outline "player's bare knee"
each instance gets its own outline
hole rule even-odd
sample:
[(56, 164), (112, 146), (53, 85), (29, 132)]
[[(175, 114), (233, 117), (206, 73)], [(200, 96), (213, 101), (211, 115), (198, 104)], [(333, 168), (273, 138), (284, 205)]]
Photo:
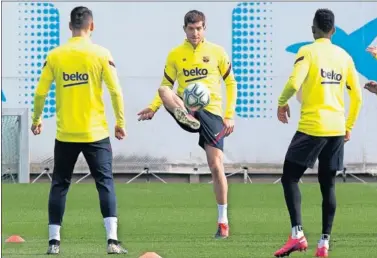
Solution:
[(159, 95), (161, 98), (161, 99), (165, 98), (171, 93), (171, 89), (169, 87), (165, 86), (161, 86), (158, 90)]
[(221, 173), (223, 169), (222, 168), (223, 166), (221, 157), (215, 157), (211, 159), (208, 164), (209, 167), (213, 176), (216, 177), (220, 177), (220, 173)]

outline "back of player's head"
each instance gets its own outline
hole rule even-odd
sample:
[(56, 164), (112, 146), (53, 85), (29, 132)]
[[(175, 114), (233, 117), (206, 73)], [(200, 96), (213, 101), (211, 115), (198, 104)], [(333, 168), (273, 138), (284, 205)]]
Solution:
[(84, 29), (88, 29), (93, 19), (93, 15), (91, 10), (86, 7), (82, 6), (77, 6), (79, 7), (75, 7), (71, 12), (70, 17), (70, 22), (72, 29), (77, 29), (79, 30)]
[(202, 22), (202, 25), (205, 26), (205, 23), (206, 19), (204, 13), (197, 10), (190, 10), (184, 17), (184, 25), (186, 28), (188, 24), (193, 24), (198, 22)]
[(331, 10), (327, 9), (318, 9), (315, 14), (314, 19), (314, 26), (316, 27), (324, 33), (329, 33), (334, 29), (335, 19), (334, 13)]

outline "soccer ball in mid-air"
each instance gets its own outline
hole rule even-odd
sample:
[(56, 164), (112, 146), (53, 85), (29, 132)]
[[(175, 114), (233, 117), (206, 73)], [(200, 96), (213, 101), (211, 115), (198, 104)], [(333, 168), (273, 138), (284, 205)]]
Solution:
[(203, 84), (199, 82), (198, 82), (191, 84), (186, 87), (183, 93), (183, 99), (185, 106), (189, 109), (193, 111), (197, 111), (204, 108), (205, 107), (209, 104), (210, 100), (210, 93), (207, 87)]

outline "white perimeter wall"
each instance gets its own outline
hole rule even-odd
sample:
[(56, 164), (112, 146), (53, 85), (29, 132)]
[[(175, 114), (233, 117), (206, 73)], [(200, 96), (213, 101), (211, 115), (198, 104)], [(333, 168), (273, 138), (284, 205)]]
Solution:
[[(377, 3), (327, 3), (323, 2), (297, 3), (240, 4), (235, 2), (202, 3), (198, 2), (172, 3), (168, 2), (152, 3), (67, 3), (59, 2), (43, 6), (4, 2), (3, 6), (2, 57), (2, 88), (5, 98), (2, 103), (3, 107), (31, 107), (32, 95), (39, 69), (38, 63), (43, 63), (44, 48), (64, 43), (71, 36), (68, 27), (70, 10), (77, 5), (89, 6), (94, 12), (96, 29), (93, 35), (93, 41), (110, 49), (115, 59), (125, 99), (129, 139), (119, 142), (112, 137), (114, 154), (160, 157), (165, 157), (170, 161), (206, 161), (203, 153), (197, 145), (198, 136), (186, 133), (178, 127), (165, 110), (161, 109), (152, 121), (139, 123), (136, 114), (152, 100), (162, 78), (165, 59), (170, 49), (183, 41), (184, 35), (182, 30), (183, 16), (189, 9), (199, 9), (207, 15), (207, 39), (225, 47), (233, 60), (234, 68), (241, 79), (243, 69), (261, 70), (258, 75), (261, 81), (255, 82), (255, 88), (251, 89), (252, 82), (240, 82), (240, 96), (246, 95), (240, 101), (234, 134), (225, 141), (226, 162), (271, 163), (282, 163), (287, 147), (296, 129), (299, 116), (299, 106), (295, 98), (291, 100), (292, 117), (288, 125), (280, 124), (275, 117), (277, 99), (291, 71), (295, 55), (285, 49), (292, 44), (313, 40), (310, 28), (315, 9), (325, 7), (332, 9), (336, 15), (336, 23), (343, 31), (338, 32), (336, 42), (343, 45), (356, 58), (362, 84), (368, 79), (377, 79), (377, 60), (371, 60), (364, 50), (369, 44), (377, 44)], [(346, 144), (346, 162), (377, 162), (377, 115), (377, 97), (364, 91), (364, 103), (360, 118), (352, 135), (352, 141)], [(55, 133), (54, 92), (49, 95), (46, 116), (43, 134), (37, 137), (30, 135), (31, 161), (36, 162), (52, 156)], [(111, 131), (115, 123), (109, 96), (105, 90), (106, 107)], [(250, 44), (250, 39), (255, 39), (254, 45)], [(255, 89), (260, 82), (261, 89)], [(370, 26), (376, 29), (371, 33)], [(244, 98), (248, 104), (243, 105)]]

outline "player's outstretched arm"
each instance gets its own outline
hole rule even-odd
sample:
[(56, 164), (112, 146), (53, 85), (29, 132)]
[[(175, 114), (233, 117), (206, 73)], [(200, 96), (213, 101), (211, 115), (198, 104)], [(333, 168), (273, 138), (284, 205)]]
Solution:
[(302, 84), (306, 78), (308, 74), (310, 65), (310, 52), (303, 46), (299, 51), (296, 57), (293, 70), (280, 96), (278, 100), (278, 108), (277, 115), (279, 120), (283, 123), (288, 123), (288, 119), (290, 116), (290, 111), (288, 103), (289, 99), (299, 90)]
[(103, 59), (103, 79), (109, 91), (111, 98), (113, 108), (116, 119), (115, 133), (115, 137), (120, 140), (126, 137), (125, 125), (124, 110), (124, 106), (123, 95), (116, 69), (113, 59), (109, 51)]
[[(365, 84), (364, 88), (373, 93), (377, 94), (377, 82), (375, 81), (370, 81)], [(375, 46), (371, 46), (366, 49), (367, 51), (368, 52), (377, 59), (377, 47)]]
[(375, 46), (371, 46), (366, 49), (367, 51), (368, 52), (374, 57), (377, 59), (377, 47)]
[(41, 116), (44, 108), (45, 102), (46, 97), (50, 89), (51, 85), (54, 80), (53, 69), (52, 71), (50, 57), (48, 56), (43, 66), (41, 76), (37, 85), (34, 97), (34, 109), (33, 107), (34, 112), (32, 116), (32, 123), (31, 130), (35, 136), (36, 135), (40, 134), (42, 129), (42, 123)]
[(360, 85), (359, 81), (359, 77), (357, 72), (353, 61), (351, 57), (349, 59), (347, 78), (347, 91), (349, 95), (350, 99), (350, 103), (348, 116), (346, 122), (346, 129), (348, 137), (352, 130), (355, 123), (358, 118), (360, 111), (362, 103), (362, 94)]
[(366, 89), (372, 93), (377, 94), (377, 82), (375, 81), (370, 81), (366, 83), (364, 87)]
[(144, 109), (137, 113), (138, 117), (139, 115), (138, 121), (150, 120), (155, 116), (153, 115), (157, 112), (158, 108), (154, 110), (152, 108), (148, 107)]
[(151, 120), (154, 116), (163, 103), (159, 94), (159, 92), (157, 92), (155, 96), (150, 105), (146, 108), (142, 110), (138, 113), (136, 114), (139, 116), (138, 121)]
[(173, 52), (170, 52), (167, 58), (164, 71), (164, 74), (161, 85), (158, 90), (153, 100), (150, 105), (146, 108), (140, 111), (137, 115), (139, 116), (138, 121), (151, 120), (155, 114), (161, 106), (163, 104), (168, 107), (170, 103), (164, 103), (160, 95), (164, 95), (171, 94), (171, 90), (173, 89), (176, 78), (177, 71), (176, 71), (174, 59)]
[(219, 65), (220, 72), (223, 78), (226, 88), (226, 104), (224, 118), (224, 125), (226, 129), (225, 136), (229, 135), (233, 132), (234, 128), (234, 122), (235, 108), (237, 96), (237, 82), (234, 75), (231, 63), (229, 57), (223, 49), (220, 54), (221, 55)]

